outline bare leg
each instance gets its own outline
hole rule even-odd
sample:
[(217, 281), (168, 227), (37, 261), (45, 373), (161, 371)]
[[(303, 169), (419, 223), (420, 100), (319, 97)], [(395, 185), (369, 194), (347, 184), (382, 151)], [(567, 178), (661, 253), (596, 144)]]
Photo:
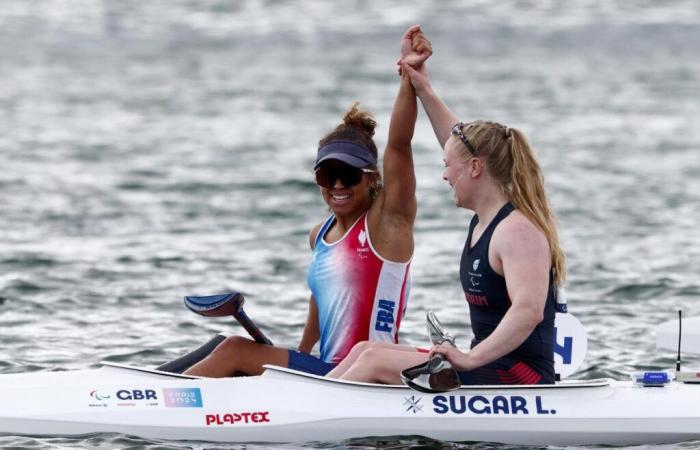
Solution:
[(374, 348), (391, 349), (399, 351), (404, 351), (417, 352), (416, 347), (407, 345), (402, 345), (390, 343), (373, 341), (361, 341), (355, 345), (344, 359), (332, 370), (326, 376), (330, 378), (343, 378), (343, 376), (350, 367), (355, 363), (362, 353), (369, 349)]
[(190, 375), (203, 376), (216, 378), (239, 375), (259, 375), (264, 371), (263, 364), (270, 364), (287, 367), (289, 362), (288, 350), (286, 349), (258, 343), (249, 339), (238, 336), (232, 336), (222, 342), (204, 359), (191, 367), (183, 373)]
[(395, 384), (402, 384), (400, 376), (401, 371), (408, 368), (426, 362), (428, 357), (427, 353), (415, 351), (411, 352), (403, 350), (397, 350), (386, 348), (369, 348), (362, 353), (355, 362), (340, 378), (342, 379), (374, 383)]

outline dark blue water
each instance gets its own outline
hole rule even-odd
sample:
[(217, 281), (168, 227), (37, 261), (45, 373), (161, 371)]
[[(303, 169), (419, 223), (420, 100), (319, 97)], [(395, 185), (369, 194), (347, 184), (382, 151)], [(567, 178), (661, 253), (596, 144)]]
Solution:
[[(402, 32), (412, 23), (422, 23), (436, 50), (429, 64), (435, 87), (462, 119), (494, 119), (526, 131), (540, 159), (569, 260), (568, 292), (571, 309), (587, 327), (590, 351), (578, 377), (624, 377), (635, 369), (672, 367), (675, 355), (654, 350), (654, 325), (673, 318), (679, 306), (690, 316), (700, 315), (700, 215), (700, 57), (700, 6), (694, 0), (661, 2), (549, 1), (342, 2), (186, 1), (43, 1), (3, 0), (0, 13), (0, 373), (96, 367), (100, 359), (155, 366), (195, 346), (220, 329), (238, 330), (226, 322), (195, 317), (182, 307), (181, 296), (237, 289), (248, 293), (248, 309), (274, 341), (295, 345), (300, 338), (309, 294), (305, 283), (309, 230), (327, 214), (310, 172), (318, 139), (333, 128), (352, 101), (359, 100), (379, 119), (377, 142), (383, 148), (397, 82), (393, 65)], [(469, 214), (454, 207), (448, 187), (441, 179), (441, 154), (425, 115), (420, 115), (414, 142), (419, 198), (413, 292), (401, 335), (406, 343), (425, 343), (424, 313), (432, 308), (464, 344), (469, 336), (467, 311), (458, 280), (458, 265)], [(237, 448), (233, 446), (152, 441), (115, 434), (73, 438), (0, 437), (0, 446), (11, 448)], [(294, 444), (276, 448), (471, 448), (475, 445), (403, 439)], [(700, 366), (700, 358), (688, 356), (688, 365)], [(479, 443), (478, 448), (512, 448)], [(698, 441), (681, 447), (700, 450)]]

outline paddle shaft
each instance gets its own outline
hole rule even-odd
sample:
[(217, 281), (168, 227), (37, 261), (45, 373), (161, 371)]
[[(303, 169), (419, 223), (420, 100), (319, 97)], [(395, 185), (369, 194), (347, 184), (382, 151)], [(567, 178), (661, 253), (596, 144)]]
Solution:
[(247, 315), (243, 309), (242, 304), (237, 308), (233, 311), (233, 317), (241, 324), (248, 333), (256, 342), (267, 345), (273, 345), (272, 343), (253, 322)]

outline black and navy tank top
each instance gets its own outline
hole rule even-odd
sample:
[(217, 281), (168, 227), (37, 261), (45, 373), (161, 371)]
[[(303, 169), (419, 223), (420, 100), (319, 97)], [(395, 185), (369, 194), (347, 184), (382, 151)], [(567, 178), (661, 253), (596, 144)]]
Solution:
[[(494, 231), (500, 222), (504, 219), (516, 208), (509, 202), (503, 206), (485, 230), (477, 242), (472, 245), (472, 237), (474, 229), (478, 223), (478, 216), (474, 216), (471, 222), (460, 265), (460, 277), (466, 299), (469, 304), (472, 330), (474, 334), (473, 347), (490, 335), (500, 322), (511, 305), (504, 277), (495, 272), (490, 265), (488, 256), (490, 242)], [(556, 288), (553, 285), (553, 277), (550, 271), (549, 291), (544, 311), (544, 318), (522, 344), (507, 356), (524, 362), (543, 374), (554, 378), (553, 349)]]

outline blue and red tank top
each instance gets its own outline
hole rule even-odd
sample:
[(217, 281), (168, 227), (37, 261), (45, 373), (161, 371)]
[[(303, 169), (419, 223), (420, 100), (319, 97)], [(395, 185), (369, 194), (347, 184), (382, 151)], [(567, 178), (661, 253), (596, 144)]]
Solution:
[[(472, 245), (472, 234), (479, 220), (475, 214), (470, 224), (469, 232), (462, 255), (460, 267), (460, 277), (465, 296), (469, 305), (471, 324), (474, 336), (472, 347), (488, 337), (496, 328), (511, 305), (504, 277), (494, 271), (489, 262), (488, 254), (490, 242), (494, 231), (500, 222), (505, 219), (515, 208), (510, 202), (503, 206), (481, 235), (477, 242)], [(523, 371), (528, 380), (534, 380), (538, 383), (554, 383), (554, 364), (553, 359), (555, 304), (556, 288), (553, 284), (553, 277), (550, 271), (549, 289), (544, 311), (544, 318), (520, 346), (504, 357), (512, 361), (520, 361), (519, 368), (524, 365), (539, 375), (535, 377), (530, 370)], [(526, 379), (520, 380), (515, 373), (503, 374), (504, 382), (508, 379), (508, 384), (528, 384)]]
[(404, 314), (411, 285), (409, 272), (410, 262), (400, 263), (389, 261), (381, 257), (372, 246), (367, 224), (366, 212), (353, 225), (341, 239), (333, 243), (327, 243), (324, 237), (335, 222), (335, 217), (331, 216), (324, 222), (316, 238), (311, 263), (309, 267), (307, 281), (315, 299), (318, 310), (320, 334), (320, 357), (324, 362), (339, 363), (357, 342), (368, 340), (397, 343), (399, 326)]

